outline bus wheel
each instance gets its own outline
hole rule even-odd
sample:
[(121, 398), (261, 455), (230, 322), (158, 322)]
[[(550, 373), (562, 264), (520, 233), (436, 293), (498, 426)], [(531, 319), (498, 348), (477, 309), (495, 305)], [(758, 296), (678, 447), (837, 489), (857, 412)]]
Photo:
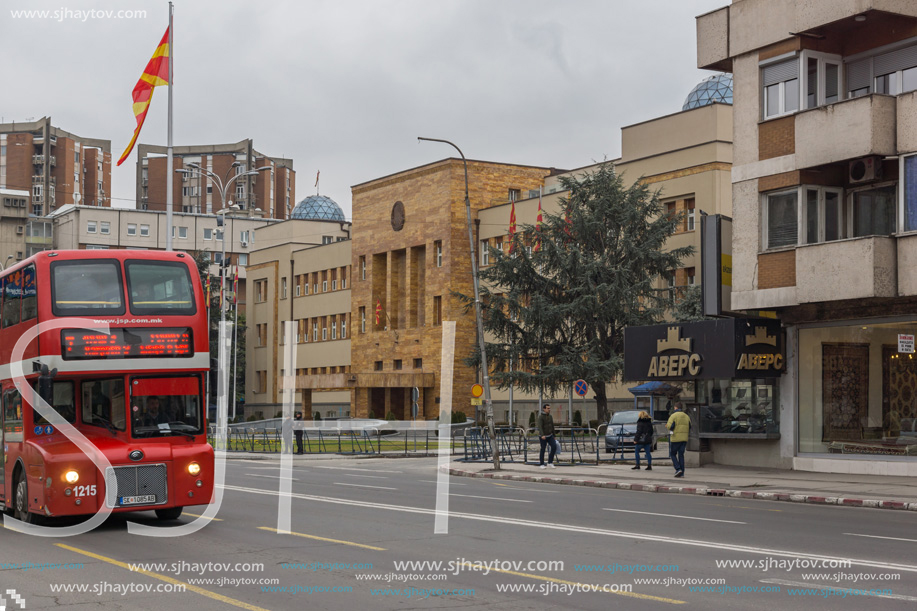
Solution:
[(174, 520), (178, 519), (181, 515), (183, 511), (183, 507), (172, 507), (174, 508), (158, 509), (154, 511), (158, 519), (163, 520)]
[(13, 517), (23, 522), (31, 524), (37, 524), (39, 520), (39, 516), (28, 511), (28, 491), (25, 471), (20, 473), (16, 488), (13, 511)]

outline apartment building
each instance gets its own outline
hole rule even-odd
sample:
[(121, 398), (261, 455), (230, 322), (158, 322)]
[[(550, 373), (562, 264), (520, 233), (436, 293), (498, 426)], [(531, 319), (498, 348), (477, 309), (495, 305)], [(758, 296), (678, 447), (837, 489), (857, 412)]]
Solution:
[(76, 204), (97, 207), (111, 207), (111, 164), (110, 141), (77, 136), (52, 125), (50, 116), (39, 120), (0, 124), (0, 257), (3, 261), (20, 260), (50, 246), (50, 234), (44, 235), (45, 223), (35, 221), (39, 217), (44, 217), (60, 206)]
[[(172, 191), (173, 211), (195, 214), (213, 214), (229, 206), (236, 206), (248, 216), (282, 220), (290, 218), (291, 206), (295, 199), (295, 173), (292, 159), (268, 156), (255, 150), (251, 138), (231, 144), (181, 146), (173, 147), (173, 178)], [(165, 212), (167, 197), (166, 171), (167, 162), (167, 147), (141, 144), (138, 147), (136, 187), (137, 209)], [(215, 175), (226, 189), (225, 201), (221, 198), (220, 185), (198, 172), (174, 172), (178, 170), (190, 170), (192, 164)], [(261, 170), (257, 176), (235, 177), (250, 170)]]
[[(913, 339), (917, 331), (917, 122), (917, 4), (892, 0), (734, 0), (732, 4), (697, 18), (698, 67), (731, 72), (734, 78), (734, 164), (732, 170), (733, 223), (731, 304), (734, 311), (772, 310), (777, 313), (785, 332), (785, 372), (772, 373), (770, 379), (744, 387), (741, 397), (728, 386), (720, 388), (717, 398), (731, 396), (739, 407), (768, 403), (778, 436), (719, 445), (712, 450), (717, 462), (861, 474), (917, 475), (917, 364)], [(713, 413), (731, 408), (725, 399), (705, 406)], [(758, 341), (771, 336), (755, 331)]]

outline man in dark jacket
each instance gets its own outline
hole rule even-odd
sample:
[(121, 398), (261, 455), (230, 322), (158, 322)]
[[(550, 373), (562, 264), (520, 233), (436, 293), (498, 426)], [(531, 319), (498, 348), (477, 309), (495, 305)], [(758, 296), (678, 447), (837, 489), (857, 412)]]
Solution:
[(303, 422), (303, 416), (302, 412), (296, 412), (294, 416), (294, 429), (293, 431), (297, 447), (296, 454), (302, 455), (304, 453), (303, 448), (303, 429), (301, 428), (302, 424), (297, 424)]
[(556, 452), (554, 430), (554, 423), (551, 414), (551, 405), (545, 404), (542, 411), (537, 420), (537, 425), (540, 442), (539, 467), (545, 469), (546, 467), (544, 459), (546, 446), (550, 445), (550, 451), (548, 463), (551, 468), (555, 468), (554, 461)]

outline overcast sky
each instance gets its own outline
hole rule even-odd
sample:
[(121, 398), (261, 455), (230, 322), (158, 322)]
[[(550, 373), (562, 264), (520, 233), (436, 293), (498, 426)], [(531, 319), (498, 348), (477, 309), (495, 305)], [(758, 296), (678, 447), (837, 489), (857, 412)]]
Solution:
[[(679, 111), (688, 92), (709, 73), (696, 69), (695, 16), (729, 3), (725, 0), (279, 0), (176, 0), (174, 14), (174, 145), (228, 143), (251, 137), (260, 153), (293, 158), (298, 182), (296, 201), (314, 193), (315, 171), (321, 170), (320, 192), (334, 199), (350, 218), (350, 186), (453, 155), (451, 147), (434, 143), (417, 144), (417, 135), (454, 140), (468, 158), (571, 169), (620, 154), (620, 127)], [(4, 0), (0, 20), (0, 57), (4, 58), (0, 115), (5, 123), (50, 115), (55, 126), (82, 136), (111, 139), (113, 159), (119, 158), (135, 126), (130, 93), (168, 24), (167, 1)], [(167, 89), (157, 87), (140, 142), (166, 145)], [(136, 152), (112, 172), (114, 206), (135, 207)], [(89, 11), (146, 10), (146, 17), (131, 19), (78, 15)], [(62, 18), (13, 18), (13, 10), (68, 10)]]

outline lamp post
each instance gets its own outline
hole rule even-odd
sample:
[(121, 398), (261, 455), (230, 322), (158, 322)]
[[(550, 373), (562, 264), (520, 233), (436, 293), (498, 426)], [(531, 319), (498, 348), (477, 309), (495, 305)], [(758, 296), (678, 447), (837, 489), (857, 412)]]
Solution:
[(10, 260), (14, 258), (14, 255), (9, 255), (3, 264), (0, 264), (0, 271), (1, 271), (5, 270), (8, 265)]
[[(261, 171), (272, 168), (269, 165), (247, 171), (239, 172), (227, 180), (225, 176), (222, 178), (210, 170), (204, 168), (197, 164), (191, 163), (187, 169), (176, 169), (176, 173), (207, 178), (219, 192), (223, 208), (216, 213), (218, 217), (222, 217), (218, 225), (222, 226), (222, 242), (220, 267), (221, 283), (220, 308), (220, 325), (221, 333), (225, 326), (227, 305), (223, 290), (226, 285), (226, 237), (225, 214), (240, 210), (240, 206), (234, 205), (226, 206), (227, 194), (233, 183), (242, 177), (255, 176)], [(227, 175), (234, 168), (242, 166), (242, 162), (234, 162), (227, 171)], [(232, 404), (232, 418), (236, 418), (236, 402), (234, 396)], [(227, 363), (221, 361), (219, 365), (221, 372), (227, 372)], [(224, 385), (224, 395), (227, 389)], [(222, 349), (219, 354), (223, 354)]]
[(463, 153), (456, 145), (448, 140), (418, 137), (418, 141), (428, 141), (444, 143), (449, 145), (456, 149), (462, 158), (464, 169), (464, 199), (469, 240), (475, 304), (475, 311), (483, 380), (485, 409), (487, 425), (491, 440), (494, 469), (500, 471), (499, 447), (496, 438), (488, 368), (482, 314), (482, 308), (479, 291), (479, 278), (476, 257), (476, 247), (473, 233), (468, 184), (467, 162)]

